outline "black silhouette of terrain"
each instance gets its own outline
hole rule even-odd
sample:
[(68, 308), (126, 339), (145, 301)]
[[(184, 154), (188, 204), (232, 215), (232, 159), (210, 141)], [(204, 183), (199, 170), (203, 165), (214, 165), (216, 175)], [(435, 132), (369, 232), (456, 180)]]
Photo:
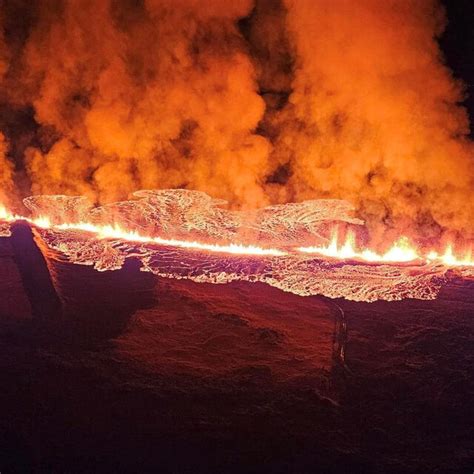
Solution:
[(129, 259), (122, 270), (100, 273), (89, 267), (61, 262), (35, 243), (28, 225), (15, 224), (12, 237), (0, 239), (0, 472), (14, 472), (263, 472), (458, 473), (471, 472), (474, 464), (472, 401), (474, 397), (473, 357), (474, 327), (474, 282), (460, 280), (443, 289), (438, 300), (362, 303), (316, 297), (299, 297), (259, 283), (201, 284), (185, 280), (162, 279), (140, 271), (137, 263)]

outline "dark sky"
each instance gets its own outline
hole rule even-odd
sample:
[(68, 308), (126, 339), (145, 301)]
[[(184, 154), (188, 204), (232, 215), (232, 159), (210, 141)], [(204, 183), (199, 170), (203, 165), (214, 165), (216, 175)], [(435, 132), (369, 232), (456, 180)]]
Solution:
[(474, 123), (474, 0), (442, 0), (447, 11), (448, 23), (446, 30), (441, 40), (441, 45), (446, 56), (447, 63), (454, 72), (455, 76), (460, 78), (465, 82), (467, 97), (465, 103), (468, 109), (471, 119), (471, 135), (474, 139), (474, 132), (472, 124)]

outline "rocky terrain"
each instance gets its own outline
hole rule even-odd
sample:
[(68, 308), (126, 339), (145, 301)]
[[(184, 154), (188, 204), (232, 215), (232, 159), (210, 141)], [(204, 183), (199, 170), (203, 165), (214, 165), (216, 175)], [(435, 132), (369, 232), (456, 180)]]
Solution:
[(10, 237), (0, 238), (0, 382), (0, 471), (5, 472), (308, 472), (412, 473), (419, 472), (460, 473), (472, 471), (474, 433), (471, 407), (473, 396), (474, 282), (452, 277), (435, 300), (358, 302), (314, 296), (302, 297), (259, 283), (236, 281), (223, 285), (165, 278), (140, 270), (140, 262), (130, 257), (119, 271), (97, 272), (93, 267), (64, 262), (34, 241), (30, 227), (18, 224)]

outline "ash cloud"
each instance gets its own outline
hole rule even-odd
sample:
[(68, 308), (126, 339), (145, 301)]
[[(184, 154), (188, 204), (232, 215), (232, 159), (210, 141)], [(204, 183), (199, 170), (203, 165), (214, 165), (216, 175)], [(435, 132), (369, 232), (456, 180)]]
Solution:
[(445, 65), (437, 42), (446, 22), (441, 5), (433, 0), (363, 0), (356, 2), (345, 0), (141, 0), (47, 0), (34, 2), (4, 0), (0, 41), (0, 117), (19, 117), (15, 127), (1, 119), (0, 184), (4, 193), (81, 194), (101, 203), (124, 199), (135, 190), (186, 187), (228, 200), (233, 208), (254, 208), (270, 204), (318, 198), (340, 198), (352, 201), (368, 224), (374, 240), (405, 232), (433, 240), (446, 232), (464, 236), (473, 234), (474, 203), (471, 197), (474, 180), (472, 143), (468, 139), (469, 125), (466, 112), (460, 105), (464, 90)]

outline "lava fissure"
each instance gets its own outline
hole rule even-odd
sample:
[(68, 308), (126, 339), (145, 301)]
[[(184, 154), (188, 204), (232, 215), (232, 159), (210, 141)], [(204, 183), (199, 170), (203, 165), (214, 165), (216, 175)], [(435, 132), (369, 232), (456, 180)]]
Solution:
[[(352, 226), (361, 226), (362, 222), (350, 216), (352, 207), (343, 201), (325, 200), (265, 208), (248, 212), (230, 211), (216, 207), (216, 202), (201, 193), (180, 190), (142, 191), (134, 194), (138, 199), (95, 208), (87, 204), (83, 198), (60, 196), (38, 196), (25, 199), (25, 204), (32, 212), (32, 217), (19, 216), (2, 209), (0, 219), (7, 223), (23, 220), (34, 226), (47, 248), (54, 250), (54, 259), (64, 259), (75, 264), (90, 265), (100, 271), (121, 269), (127, 259), (139, 259), (143, 270), (167, 278), (185, 278), (200, 282), (225, 283), (232, 281), (260, 281), (283, 290), (305, 296), (319, 294), (330, 297), (369, 301), (411, 298), (431, 299), (435, 297), (451, 269), (461, 276), (472, 276), (474, 264), (468, 251), (465, 257), (457, 257), (450, 244), (444, 253), (423, 252), (415, 247), (408, 238), (402, 237), (385, 252), (380, 253), (369, 249), (359, 249)], [(347, 229), (341, 244), (338, 229)], [(320, 237), (332, 232), (332, 236), (325, 241)]]
[[(51, 216), (45, 213), (40, 213), (38, 217), (29, 218), (24, 216), (16, 215), (0, 205), (0, 220), (11, 222), (19, 220), (25, 220), (40, 228), (58, 231), (82, 231), (95, 234), (98, 239), (115, 239), (191, 249), (212, 252), (234, 254), (272, 256), (283, 256), (289, 253), (300, 253), (315, 254), (339, 260), (354, 260), (363, 262), (386, 263), (397, 263), (421, 261), (425, 263), (438, 263), (448, 266), (474, 266), (474, 261), (472, 257), (472, 249), (467, 250), (463, 257), (459, 257), (454, 253), (452, 244), (447, 245), (443, 254), (433, 250), (423, 253), (414, 246), (407, 237), (403, 236), (390, 246), (386, 252), (382, 253), (366, 248), (359, 251), (354, 233), (348, 232), (344, 241), (340, 242), (337, 228), (332, 232), (332, 236), (328, 244), (313, 246), (288, 247), (284, 249), (234, 242), (224, 244), (147, 235), (136, 230), (128, 230), (122, 223), (104, 224), (81, 220), (75, 221), (54, 222)], [(279, 219), (274, 216), (273, 223), (261, 221), (247, 225), (247, 229), (251, 229), (260, 236), (265, 227), (278, 227)], [(323, 220), (339, 220), (351, 223), (350, 219), (344, 218), (335, 211), (333, 216), (326, 216)], [(48, 196), (29, 197), (24, 201), (32, 208), (31, 201), (35, 199), (40, 201), (45, 200)], [(71, 199), (75, 205), (77, 198), (69, 198), (65, 196), (49, 196), (53, 200), (59, 198)], [(191, 234), (189, 223), (185, 222), (185, 226)], [(98, 214), (101, 208), (92, 210)], [(361, 223), (353, 218), (352, 223)], [(292, 223), (291, 216), (287, 222)], [(310, 204), (318, 203), (313, 200)], [(278, 207), (273, 206), (269, 209), (274, 209)], [(155, 208), (153, 212), (159, 214)], [(285, 206), (277, 206), (281, 209)], [(162, 193), (156, 192), (157, 196)], [(229, 236), (223, 235), (224, 239)], [(70, 212), (76, 210), (72, 208)]]

